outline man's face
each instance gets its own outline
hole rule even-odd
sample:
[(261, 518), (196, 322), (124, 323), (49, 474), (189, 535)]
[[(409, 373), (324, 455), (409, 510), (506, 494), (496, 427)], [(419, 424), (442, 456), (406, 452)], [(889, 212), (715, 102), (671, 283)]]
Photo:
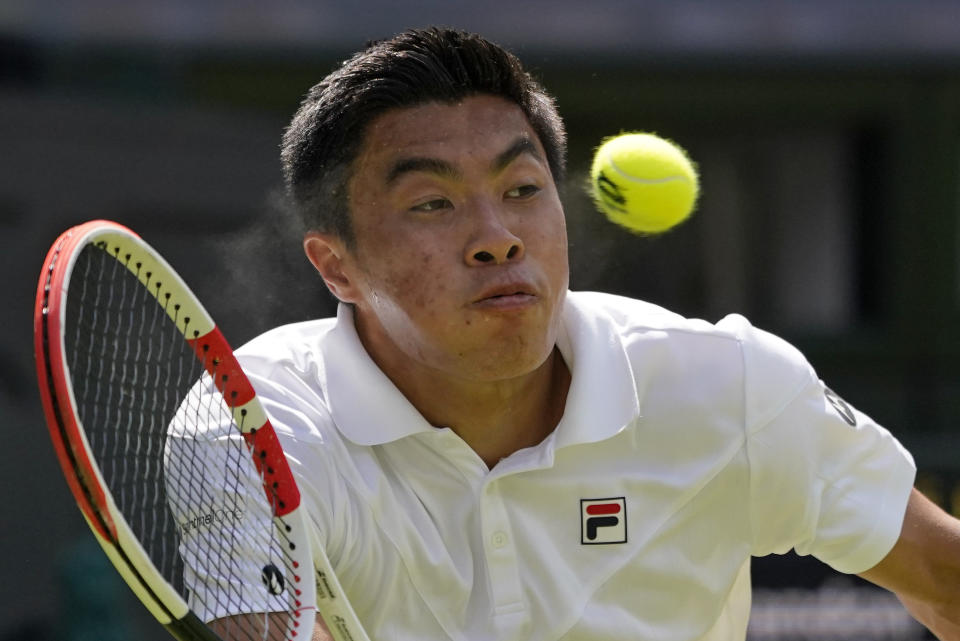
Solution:
[(363, 342), (374, 358), (403, 356), (413, 365), (470, 381), (502, 380), (528, 373), (543, 363), (554, 347), (562, 304), (568, 285), (567, 237), (562, 207), (540, 142), (519, 106), (493, 96), (474, 96), (455, 104), (432, 103), (388, 112), (372, 121), (353, 169), (347, 192), (357, 244), (343, 259), (343, 268), (351, 282), (349, 298), (356, 306), (357, 325)]

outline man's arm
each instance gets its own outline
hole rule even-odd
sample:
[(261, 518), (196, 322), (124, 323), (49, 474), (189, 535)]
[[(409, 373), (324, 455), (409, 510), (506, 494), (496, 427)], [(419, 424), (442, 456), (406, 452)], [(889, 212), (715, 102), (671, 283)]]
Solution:
[[(264, 618), (262, 614), (251, 614), (247, 615), (238, 615), (215, 620), (209, 624), (212, 630), (218, 634), (224, 641), (245, 640), (253, 638), (259, 639), (263, 638), (264, 626)], [(270, 614), (268, 616), (271, 622), (270, 631), (267, 641), (284, 641), (284, 625), (288, 615)], [(318, 613), (312, 636), (307, 641), (333, 641), (333, 637)]]
[(942, 641), (960, 641), (960, 521), (947, 514), (914, 488), (909, 501), (899, 539), (887, 556), (873, 568), (860, 574), (864, 578), (895, 593), (911, 614), (927, 627)]

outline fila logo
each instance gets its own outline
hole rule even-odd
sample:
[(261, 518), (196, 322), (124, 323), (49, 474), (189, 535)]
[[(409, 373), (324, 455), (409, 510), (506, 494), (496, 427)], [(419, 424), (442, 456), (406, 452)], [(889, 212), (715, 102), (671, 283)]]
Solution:
[(624, 497), (600, 499), (581, 499), (581, 543), (585, 545), (627, 543), (626, 503)]

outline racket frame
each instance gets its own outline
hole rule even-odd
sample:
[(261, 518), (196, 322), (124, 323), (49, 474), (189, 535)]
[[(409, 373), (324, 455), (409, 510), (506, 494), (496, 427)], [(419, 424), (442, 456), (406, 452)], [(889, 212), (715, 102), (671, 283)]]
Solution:
[[(263, 482), (265, 494), (274, 512), (274, 526), (283, 530), (283, 539), (291, 541), (292, 583), (297, 606), (284, 637), (290, 641), (309, 639), (317, 606), (337, 641), (364, 641), (368, 639), (344, 593), (323, 549), (311, 551), (299, 491), (274, 429), (226, 340), (188, 286), (165, 260), (133, 231), (113, 221), (93, 220), (67, 230), (54, 242), (46, 257), (38, 285), (34, 321), (35, 360), (43, 409), (54, 449), (73, 496), (95, 536), (117, 570), (154, 617), (179, 641), (221, 641), (190, 609), (187, 603), (159, 572), (118, 509), (99, 470), (78, 415), (77, 403), (72, 389), (64, 335), (66, 324), (66, 294), (77, 257), (84, 246), (105, 243), (105, 249), (127, 268), (161, 304), (206, 368), (232, 411)], [(317, 593), (317, 577), (323, 579), (323, 588)]]

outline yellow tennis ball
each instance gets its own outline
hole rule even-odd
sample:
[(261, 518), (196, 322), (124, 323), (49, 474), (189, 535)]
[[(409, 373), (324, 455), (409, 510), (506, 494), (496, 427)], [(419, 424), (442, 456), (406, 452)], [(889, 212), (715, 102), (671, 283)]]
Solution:
[(611, 221), (637, 233), (652, 234), (667, 231), (688, 218), (693, 211), (699, 192), (699, 182), (695, 166), (683, 150), (673, 143), (650, 133), (626, 133), (605, 139), (596, 152), (591, 169), (591, 192), (597, 206)]

